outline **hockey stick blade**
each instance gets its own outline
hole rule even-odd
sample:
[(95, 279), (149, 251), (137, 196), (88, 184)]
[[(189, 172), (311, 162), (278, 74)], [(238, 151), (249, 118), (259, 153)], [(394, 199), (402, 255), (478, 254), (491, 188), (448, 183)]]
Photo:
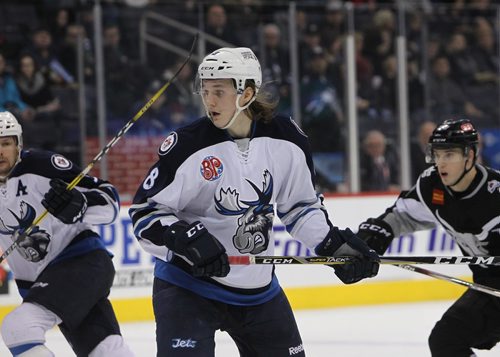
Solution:
[[(181, 71), (189, 61), (194, 51), (198, 37), (197, 33), (193, 40), (191, 48), (188, 55), (182, 64), (175, 73), (151, 98), (119, 131), (92, 160), (67, 186), (67, 190), (71, 190), (88, 174), (95, 164), (99, 162), (106, 154), (124, 135), (135, 123), (156, 101), (166, 90), (176, 78)], [(45, 210), (40, 214), (24, 232), (20, 234), (16, 240), (6, 249), (0, 257), (0, 263), (4, 261), (16, 247), (18, 243), (22, 241), (26, 236), (30, 234), (34, 227), (35, 227), (48, 215), (49, 211)]]
[[(322, 256), (312, 256), (308, 257), (296, 256), (229, 256), (229, 264), (236, 265), (268, 264), (285, 265), (304, 264), (311, 265), (331, 265), (348, 264), (357, 258), (350, 256), (338, 256), (334, 257)], [(500, 256), (409, 256), (399, 256), (397, 257), (381, 257), (380, 264), (390, 264), (394, 265), (411, 264), (439, 264), (456, 265), (460, 264), (465, 265), (500, 265)]]

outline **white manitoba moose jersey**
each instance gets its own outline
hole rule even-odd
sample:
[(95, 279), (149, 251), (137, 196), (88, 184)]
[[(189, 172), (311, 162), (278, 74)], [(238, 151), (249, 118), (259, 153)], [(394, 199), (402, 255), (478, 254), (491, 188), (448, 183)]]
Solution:
[(159, 278), (194, 291), (203, 296), (233, 304), (256, 304), (270, 299), (280, 289), (272, 265), (232, 266), (228, 277), (199, 279), (190, 276), (188, 259), (176, 255), (163, 245), (163, 237), (166, 227), (180, 220), (190, 223), (201, 221), (210, 233), (223, 244), (229, 256), (248, 255), (273, 255), (275, 243), (272, 233), (273, 218), (276, 213), (293, 237), (305, 243), (308, 248), (313, 249), (323, 240), (329, 231), (330, 225), (323, 205), (314, 188), (314, 171), (307, 138), (291, 119), (277, 116), (268, 124), (261, 122), (253, 122), (251, 138), (233, 140), (225, 131), (217, 128), (205, 117), (188, 126), (171, 133), (159, 148), (159, 160), (150, 170), (137, 192), (130, 211), (135, 233), (144, 249), (156, 257), (155, 276)]
[[(119, 204), (117, 192), (111, 184), (91, 176), (85, 176), (74, 189), (78, 189), (86, 196), (88, 203), (88, 208), (82, 220), (71, 225), (63, 223), (49, 213), (31, 232), (45, 235), (49, 240), (47, 255), (40, 262), (31, 262), (26, 260), (14, 249), (7, 257), (8, 264), (20, 289), (29, 288), (29, 284), (34, 282), (46, 266), (97, 249), (105, 249), (98, 235), (93, 229), (94, 224), (109, 224), (118, 216)], [(21, 161), (17, 164), (5, 183), (0, 185), (0, 244), (3, 251), (12, 245), (12, 237), (15, 231), (27, 229), (45, 210), (41, 202), (44, 196), (50, 190), (50, 179), (57, 178), (69, 183), (81, 172), (71, 161), (60, 155), (44, 151), (30, 150), (21, 152)]]

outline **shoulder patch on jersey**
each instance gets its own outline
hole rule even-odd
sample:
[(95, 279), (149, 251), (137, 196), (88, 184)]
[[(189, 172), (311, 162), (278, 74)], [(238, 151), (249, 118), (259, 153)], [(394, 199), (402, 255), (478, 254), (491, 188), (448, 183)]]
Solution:
[(496, 180), (492, 180), (487, 183), (487, 188), (490, 193), (494, 193), (497, 188), (500, 193), (500, 182)]
[(167, 154), (175, 145), (177, 142), (177, 133), (175, 132), (171, 132), (163, 142), (160, 147), (158, 153), (158, 154), (162, 156)]
[(72, 168), (72, 162), (64, 157), (64, 156), (57, 154), (55, 154), (51, 156), (51, 161), (54, 167), (60, 170), (68, 170)]
[(224, 169), (222, 161), (218, 158), (214, 156), (206, 156), (202, 161), (200, 167), (200, 172), (202, 176), (205, 180), (212, 181), (219, 179), (222, 175)]

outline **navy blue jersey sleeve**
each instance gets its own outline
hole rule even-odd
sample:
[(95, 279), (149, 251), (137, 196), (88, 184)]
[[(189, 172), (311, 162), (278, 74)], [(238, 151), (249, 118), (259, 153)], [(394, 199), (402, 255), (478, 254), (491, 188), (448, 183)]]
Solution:
[[(88, 209), (86, 215), (85, 220), (94, 224), (105, 224), (110, 223), (118, 217), (120, 201), (118, 193), (114, 186), (107, 181), (86, 174), (79, 182), (74, 189), (80, 190), (87, 198)], [(18, 176), (29, 174), (40, 176), (45, 178), (50, 181), (52, 179), (60, 179), (69, 184), (80, 174), (82, 170), (70, 160), (62, 155), (48, 151), (36, 150), (23, 151), (21, 161), (16, 167), (11, 176)]]

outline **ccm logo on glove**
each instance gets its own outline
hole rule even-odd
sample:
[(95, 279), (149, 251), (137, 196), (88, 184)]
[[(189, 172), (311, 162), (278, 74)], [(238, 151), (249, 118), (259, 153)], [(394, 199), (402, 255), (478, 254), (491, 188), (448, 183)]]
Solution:
[(191, 227), (186, 233), (187, 237), (190, 238), (196, 235), (196, 234), (206, 228), (204, 226), (202, 223), (197, 223), (196, 225)]
[(361, 224), (360, 223), (359, 228), (360, 230), (364, 230), (368, 231), (375, 232), (382, 234), (387, 237), (393, 237), (393, 234), (384, 228), (380, 226), (374, 224), (370, 224), (370, 223), (365, 222)]

